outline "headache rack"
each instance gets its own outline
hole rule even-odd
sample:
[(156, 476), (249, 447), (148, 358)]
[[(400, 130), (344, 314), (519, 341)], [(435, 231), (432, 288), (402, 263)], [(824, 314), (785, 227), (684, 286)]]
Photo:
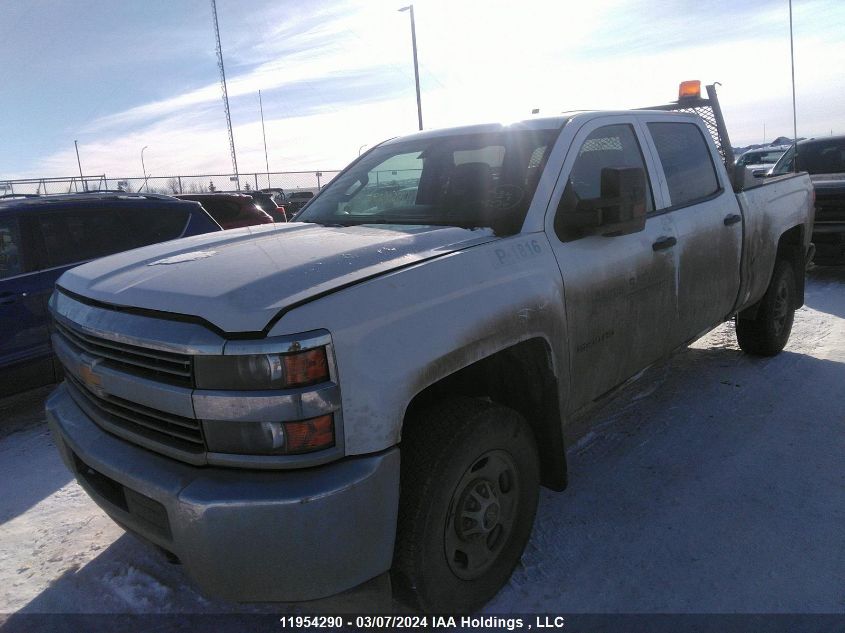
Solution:
[(678, 101), (672, 103), (638, 109), (682, 112), (695, 114), (703, 120), (723, 160), (734, 189), (741, 187), (742, 181), (736, 182), (734, 165), (735, 159), (716, 91), (717, 82), (705, 87), (708, 98), (701, 98), (700, 81), (684, 81), (680, 86)]

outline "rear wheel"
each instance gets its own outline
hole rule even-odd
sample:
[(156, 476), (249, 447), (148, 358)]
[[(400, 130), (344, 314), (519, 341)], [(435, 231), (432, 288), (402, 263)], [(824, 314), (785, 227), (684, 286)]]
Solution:
[(487, 402), (458, 398), (435, 406), (408, 421), (402, 443), (401, 490), (397, 539), (392, 574), (397, 597), (410, 606), (428, 612), (469, 612), (478, 608), (494, 596), (507, 581), (520, 558), (530, 534), (536, 511), (539, 488), (539, 472), (537, 451), (532, 432), (524, 418), (513, 410)]
[(757, 315), (755, 319), (736, 318), (736, 333), (738, 342), (742, 350), (750, 354), (764, 356), (773, 356), (783, 350), (789, 338), (794, 318), (795, 308), (796, 282), (793, 268), (787, 260), (779, 259), (776, 263), (770, 284), (759, 306)]

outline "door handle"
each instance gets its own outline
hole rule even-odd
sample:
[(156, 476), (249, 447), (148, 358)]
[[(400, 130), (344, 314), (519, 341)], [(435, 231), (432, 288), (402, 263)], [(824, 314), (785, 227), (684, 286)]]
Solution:
[(655, 242), (653, 243), (652, 247), (654, 251), (658, 251), (670, 248), (677, 243), (677, 239), (672, 236), (665, 236), (660, 238)]
[(13, 303), (16, 299), (16, 294), (12, 292), (7, 291), (5, 292), (0, 292), (0, 305), (5, 305)]
[(742, 216), (737, 214), (730, 214), (724, 218), (723, 222), (725, 226), (730, 226), (742, 221)]

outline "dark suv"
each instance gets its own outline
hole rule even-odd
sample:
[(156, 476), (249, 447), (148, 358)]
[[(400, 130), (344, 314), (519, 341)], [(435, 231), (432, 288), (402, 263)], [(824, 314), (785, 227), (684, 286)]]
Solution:
[(197, 204), (180, 201), (168, 196), (103, 193), (50, 196), (0, 201), (0, 397), (57, 380), (49, 340), (47, 303), (55, 282), (64, 271), (83, 262), (110, 254), (181, 237), (222, 230), (220, 226)]
[[(790, 147), (773, 168), (770, 175), (776, 176), (796, 171), (805, 171), (809, 173), (815, 189), (815, 217), (812, 240), (816, 248), (814, 262), (820, 265), (845, 265), (845, 135), (800, 140), (796, 146)], [(797, 170), (794, 159), (797, 148)]]
[(291, 216), (300, 210), (314, 197), (314, 193), (311, 191), (296, 191), (288, 193), (286, 210), (289, 220)]

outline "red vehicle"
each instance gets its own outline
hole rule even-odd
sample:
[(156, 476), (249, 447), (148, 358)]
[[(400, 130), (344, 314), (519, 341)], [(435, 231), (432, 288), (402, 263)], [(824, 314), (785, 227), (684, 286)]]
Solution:
[(185, 200), (199, 202), (208, 213), (225, 229), (229, 229), (261, 224), (274, 223), (273, 218), (260, 208), (251, 196), (231, 193), (210, 193), (206, 194), (180, 194), (175, 197)]

